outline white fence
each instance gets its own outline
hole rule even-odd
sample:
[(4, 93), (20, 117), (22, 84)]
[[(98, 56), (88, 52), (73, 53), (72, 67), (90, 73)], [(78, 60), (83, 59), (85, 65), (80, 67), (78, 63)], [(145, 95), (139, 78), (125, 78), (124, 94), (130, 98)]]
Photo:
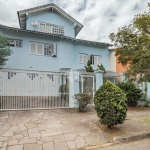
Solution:
[(60, 72), (50, 72), (38, 71), (24, 70), (20, 70), (2, 69), (0, 72), (0, 108), (1, 110), (10, 109), (41, 109), (57, 107), (69, 107), (69, 91), (65, 91), (67, 90), (65, 89), (62, 90), (61, 86), (64, 84), (69, 84), (68, 81), (68, 74), (67, 74)]

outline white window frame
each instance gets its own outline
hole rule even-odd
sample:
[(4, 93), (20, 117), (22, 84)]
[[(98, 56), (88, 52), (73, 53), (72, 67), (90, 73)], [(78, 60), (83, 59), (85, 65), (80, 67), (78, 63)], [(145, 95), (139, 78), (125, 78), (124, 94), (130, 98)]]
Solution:
[[(87, 64), (87, 63), (89, 59), (89, 55), (88, 54), (80, 53), (79, 54), (79, 63), (83, 64)], [(86, 59), (86, 63), (84, 60), (85, 55), (87, 57)], [(80, 57), (82, 57), (82, 62), (80, 58)]]
[[(56, 48), (57, 44), (56, 43), (52, 44), (48, 43), (42, 43), (34, 42), (30, 42), (30, 54), (33, 55), (37, 55), (44, 56), (53, 57), (52, 54), (53, 48), (54, 50), (54, 44), (55, 46), (55, 53), (57, 50), (57, 46)], [(46, 45), (51, 45), (52, 46), (51, 53), (50, 52), (51, 55), (45, 55), (45, 48), (44, 50), (45, 46)], [(37, 45), (42, 45), (42, 54), (37, 53)], [(32, 53), (31, 48), (32, 48), (31, 45), (34, 44), (35, 44), (35, 53)], [(56, 58), (56, 53), (55, 56)]]
[[(44, 44), (40, 43), (32, 42), (30, 42), (30, 54), (35, 55), (41, 55), (39, 56), (44, 55)], [(42, 54), (38, 54), (37, 51), (37, 45), (42, 45), (43, 49), (43, 53)], [(36, 53), (31, 53), (31, 44), (35, 44), (36, 46)]]
[[(43, 22), (39, 22), (39, 31), (41, 32), (50, 33), (51, 34), (64, 35), (65, 33), (65, 27), (63, 26), (55, 25), (48, 23)], [(42, 32), (41, 29), (41, 24), (45, 25), (44, 31), (42, 28)], [(48, 29), (47, 26), (49, 26), (49, 30), (46, 29)]]
[[(101, 55), (94, 55), (94, 54), (91, 54), (91, 55), (93, 58), (92, 59), (94, 59), (94, 60), (91, 60), (91, 63), (92, 65), (101, 65), (101, 60), (102, 60), (102, 58)], [(98, 63), (95, 63), (95, 59), (98, 59), (98, 56), (100, 61)], [(94, 61), (94, 64), (93, 61)], [(91, 58), (90, 58), (91, 59)]]
[[(10, 40), (14, 41), (14, 46), (8, 45), (12, 47), (22, 48), (23, 47), (23, 43), (22, 40), (18, 39), (14, 39), (8, 38), (8, 41), (12, 41)], [(21, 42), (21, 46), (16, 46), (16, 42)]]

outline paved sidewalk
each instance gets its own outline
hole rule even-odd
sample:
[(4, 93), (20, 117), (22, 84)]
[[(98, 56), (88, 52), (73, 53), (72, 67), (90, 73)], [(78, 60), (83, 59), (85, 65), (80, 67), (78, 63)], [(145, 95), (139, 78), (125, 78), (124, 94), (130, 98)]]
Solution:
[(129, 108), (127, 113), (127, 117), (124, 123), (116, 126), (117, 127), (121, 129), (122, 130), (123, 130), (128, 134), (134, 135), (137, 134), (145, 133), (150, 132), (150, 125), (147, 124), (140, 121), (140, 119), (145, 118), (150, 118), (150, 108), (142, 107), (137, 107), (133, 108), (135, 107), (131, 108), (133, 107)]
[(111, 146), (106, 148), (100, 148), (96, 150), (149, 150), (150, 148), (150, 139), (143, 139), (145, 140), (130, 142), (132, 143), (126, 143), (118, 145)]
[[(18, 111), (6, 111), (0, 112), (0, 150), (67, 150), (71, 149), (75, 150), (83, 147), (94, 146), (99, 146), (111, 142), (101, 129), (96, 126), (99, 120), (93, 106), (89, 106), (85, 113), (79, 113), (73, 109), (64, 109), (42, 110)], [(150, 118), (150, 108), (137, 108), (135, 109), (133, 108), (128, 110), (127, 119), (124, 124), (118, 125), (116, 126), (129, 134), (137, 134), (150, 131), (150, 125), (148, 125), (139, 121), (139, 118), (144, 118), (142, 117)]]
[(76, 149), (88, 146), (96, 145), (100, 145), (109, 142), (109, 140), (105, 134), (95, 125), (92, 123), (98, 123), (98, 119), (94, 110), (93, 105), (87, 112), (83, 113), (79, 113), (73, 109), (64, 109), (42, 110), (18, 111), (10, 111), (0, 112), (0, 149), (3, 150), (9, 149), (7, 150), (61, 150)]

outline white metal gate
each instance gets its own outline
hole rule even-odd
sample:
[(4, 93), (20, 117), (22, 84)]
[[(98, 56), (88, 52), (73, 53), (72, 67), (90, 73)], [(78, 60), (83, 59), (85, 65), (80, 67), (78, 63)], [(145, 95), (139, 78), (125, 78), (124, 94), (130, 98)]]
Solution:
[(69, 107), (69, 88), (68, 74), (67, 74), (60, 72), (52, 72), (21, 70), (1, 69), (3, 70), (0, 70), (0, 110), (12, 110), (33, 109), (39, 109), (60, 108), (64, 108)]
[[(94, 98), (95, 91), (96, 87), (94, 86), (96, 86), (95, 83), (96, 82), (95, 79), (95, 75), (93, 74), (80, 74), (80, 92), (82, 93), (86, 93), (90, 95)], [(94, 103), (93, 100), (89, 103), (93, 104)]]

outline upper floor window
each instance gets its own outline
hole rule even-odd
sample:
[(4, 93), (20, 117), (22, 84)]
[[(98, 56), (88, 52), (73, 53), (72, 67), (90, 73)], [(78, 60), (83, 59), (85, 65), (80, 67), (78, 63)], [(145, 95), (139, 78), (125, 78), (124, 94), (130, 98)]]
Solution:
[(14, 39), (8, 39), (9, 41), (9, 46), (18, 47), (22, 47), (22, 40)]
[(80, 63), (87, 64), (87, 63), (89, 59), (89, 58), (88, 54), (79, 54), (80, 58)]
[(62, 26), (52, 25), (52, 24), (40, 22), (39, 27), (40, 32), (50, 33), (51, 34), (64, 35), (64, 27)]
[(30, 52), (31, 54), (40, 55), (52, 56), (56, 56), (56, 44), (47, 44), (39, 43), (31, 42), (31, 48)]
[(95, 55), (90, 55), (91, 64), (96, 65), (102, 64), (101, 63), (101, 56)]

